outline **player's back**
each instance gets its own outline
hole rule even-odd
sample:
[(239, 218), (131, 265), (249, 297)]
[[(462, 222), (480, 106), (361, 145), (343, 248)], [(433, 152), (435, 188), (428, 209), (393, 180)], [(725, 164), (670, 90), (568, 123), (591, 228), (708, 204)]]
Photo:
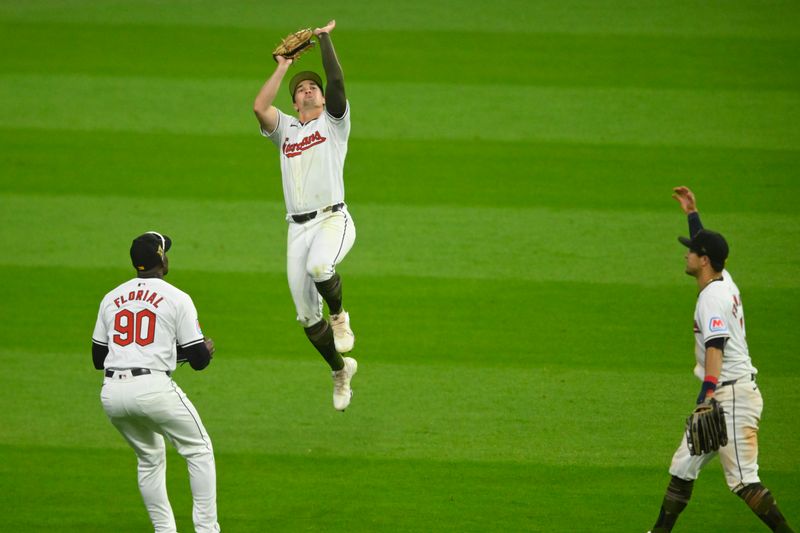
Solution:
[[(110, 350), (105, 361), (105, 368), (146, 368), (164, 371), (176, 369), (176, 342), (178, 335), (178, 326), (193, 306), (187, 294), (160, 278), (135, 278), (121, 284), (106, 295), (101, 303), (94, 340), (106, 342)], [(197, 325), (198, 335), (203, 338)], [(190, 306), (187, 310), (187, 301)]]

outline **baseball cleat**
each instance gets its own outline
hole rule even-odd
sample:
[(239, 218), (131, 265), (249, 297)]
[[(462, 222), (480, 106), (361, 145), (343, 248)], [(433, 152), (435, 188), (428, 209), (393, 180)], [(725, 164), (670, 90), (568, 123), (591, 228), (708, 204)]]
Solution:
[(348, 357), (344, 357), (344, 367), (340, 370), (332, 372), (334, 384), (333, 399), (334, 408), (340, 411), (344, 411), (350, 403), (353, 392), (350, 386), (350, 381), (357, 371), (357, 363), (355, 359)]
[(331, 315), (331, 326), (333, 330), (334, 340), (336, 350), (340, 353), (345, 353), (349, 352), (353, 349), (354, 341), (354, 334), (350, 327), (349, 315), (346, 311), (342, 310), (339, 314)]

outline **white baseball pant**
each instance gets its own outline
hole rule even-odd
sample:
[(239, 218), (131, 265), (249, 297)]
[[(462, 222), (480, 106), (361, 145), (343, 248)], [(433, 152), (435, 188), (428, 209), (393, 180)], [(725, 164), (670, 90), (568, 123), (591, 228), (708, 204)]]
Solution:
[(339, 211), (319, 213), (315, 218), (303, 223), (289, 222), (287, 242), (287, 273), (290, 291), (296, 308), (297, 320), (305, 327), (310, 327), (323, 319), (323, 300), (316, 287), (315, 282), (326, 281), (334, 275), (336, 265), (340, 263), (351, 249), (356, 238), (356, 228), (346, 207)]
[(194, 406), (177, 384), (165, 372), (154, 371), (150, 374), (134, 376), (128, 371), (116, 371), (114, 376), (105, 378), (101, 392), (102, 405), (111, 422), (134, 450), (138, 459), (138, 482), (140, 491), (156, 533), (176, 533), (176, 525), (166, 488), (166, 450), (164, 436), (168, 439), (187, 462), (193, 501), (193, 520), (196, 533), (218, 532), (216, 497), (216, 474), (212, 443)]
[(735, 491), (746, 485), (760, 481), (758, 474), (758, 445), (757, 434), (763, 406), (763, 399), (755, 381), (748, 376), (738, 380), (734, 385), (720, 386), (715, 392), (715, 397), (724, 410), (728, 435), (728, 444), (715, 452), (698, 456), (690, 456), (685, 436), (674, 455), (669, 472), (673, 475), (685, 480), (693, 480), (697, 478), (702, 468), (718, 454), (724, 470), (726, 482), (731, 491)]

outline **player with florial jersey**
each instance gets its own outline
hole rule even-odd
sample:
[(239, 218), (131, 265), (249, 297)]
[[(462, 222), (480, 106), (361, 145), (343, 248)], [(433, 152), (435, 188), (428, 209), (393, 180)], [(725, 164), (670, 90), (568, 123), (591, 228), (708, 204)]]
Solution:
[(742, 498), (757, 516), (773, 531), (784, 533), (792, 532), (769, 490), (761, 484), (758, 474), (758, 443), (757, 436), (763, 405), (762, 397), (756, 382), (757, 371), (751, 361), (746, 340), (744, 310), (739, 290), (725, 266), (729, 251), (727, 242), (721, 234), (703, 228), (696, 206), (694, 194), (687, 187), (676, 187), (673, 194), (688, 217), (691, 238), (680, 237), (679, 241), (688, 248), (686, 255), (686, 273), (697, 280), (698, 295), (694, 316), (695, 356), (696, 362), (694, 373), (702, 383), (696, 404), (704, 407), (717, 401), (724, 411), (728, 441), (715, 452), (694, 455), (685, 437), (673, 456), (669, 471), (671, 477), (653, 533), (670, 532), (691, 497), (694, 483), (703, 467), (719, 454), (728, 488)]
[(193, 498), (193, 520), (196, 532), (218, 532), (216, 497), (216, 470), (211, 440), (193, 404), (171, 377), (178, 361), (188, 361), (195, 371), (207, 367), (214, 352), (214, 342), (204, 337), (191, 296), (162, 279), (168, 272), (167, 252), (171, 246), (171, 239), (154, 231), (138, 236), (132, 243), (130, 254), (137, 276), (110, 291), (101, 302), (92, 339), (92, 355), (95, 368), (104, 370), (105, 377), (101, 391), (102, 406), (111, 422), (134, 450), (138, 459), (138, 481), (140, 491), (156, 533), (175, 533), (176, 526), (166, 489), (166, 437), (187, 461)]

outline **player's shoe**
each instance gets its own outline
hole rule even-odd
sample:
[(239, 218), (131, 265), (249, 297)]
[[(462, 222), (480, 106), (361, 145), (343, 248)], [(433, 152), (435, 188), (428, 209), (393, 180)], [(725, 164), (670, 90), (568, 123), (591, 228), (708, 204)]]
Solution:
[(350, 352), (353, 348), (354, 344), (354, 334), (350, 327), (349, 315), (346, 311), (342, 310), (339, 314), (331, 315), (331, 326), (333, 330), (334, 341), (337, 352), (342, 353)]
[(353, 393), (350, 384), (352, 377), (357, 373), (357, 361), (350, 357), (344, 357), (344, 367), (340, 370), (332, 372), (334, 384), (333, 397), (333, 402), (335, 410), (343, 411), (348, 407)]

